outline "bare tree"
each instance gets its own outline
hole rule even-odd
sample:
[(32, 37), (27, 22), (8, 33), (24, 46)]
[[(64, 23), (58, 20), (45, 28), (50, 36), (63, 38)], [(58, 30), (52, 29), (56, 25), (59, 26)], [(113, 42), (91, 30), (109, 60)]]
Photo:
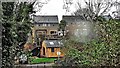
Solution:
[(47, 3), (51, 0), (36, 0), (35, 4), (33, 5), (34, 7), (34, 11), (39, 12), (40, 12), (42, 7), (46, 4), (49, 4)]
[(119, 19), (120, 19), (120, 1), (116, 0), (114, 4), (114, 5), (116, 9), (113, 13), (112, 11), (112, 13), (114, 17), (114, 18)]
[(63, 0), (64, 3), (63, 8), (64, 10), (65, 8), (66, 12), (69, 12), (70, 11), (70, 7), (73, 3), (73, 0)]
[[(78, 10), (75, 12), (75, 15), (81, 15), (85, 16), (86, 19), (86, 17), (90, 19), (90, 21), (92, 21), (96, 19), (96, 17), (107, 13), (111, 10), (111, 8), (114, 4), (114, 0), (84, 0), (85, 4), (86, 7), (84, 8), (81, 7), (81, 3), (79, 2), (77, 2), (78, 9), (77, 7)], [(70, 0), (65, 0), (68, 1)], [(70, 2), (65, 2), (68, 3)], [(69, 5), (69, 7), (70, 7), (70, 6)], [(66, 10), (67, 10), (67, 9), (66, 8)]]

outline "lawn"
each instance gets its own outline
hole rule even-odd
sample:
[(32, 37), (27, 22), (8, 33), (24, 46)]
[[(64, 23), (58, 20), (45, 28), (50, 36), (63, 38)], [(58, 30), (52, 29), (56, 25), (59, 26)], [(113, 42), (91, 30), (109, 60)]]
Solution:
[(39, 63), (43, 63), (46, 62), (44, 63), (55, 62), (53, 61), (57, 58), (31, 58), (30, 57), (31, 61), (30, 63), (35, 64)]

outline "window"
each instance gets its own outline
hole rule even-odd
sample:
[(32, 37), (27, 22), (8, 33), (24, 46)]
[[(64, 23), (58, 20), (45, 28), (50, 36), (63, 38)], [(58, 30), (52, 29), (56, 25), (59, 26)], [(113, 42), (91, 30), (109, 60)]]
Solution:
[(46, 24), (43, 24), (43, 26), (46, 26)]
[(47, 25), (50, 26), (50, 24)]
[(54, 48), (51, 48), (51, 52), (54, 52)]
[(50, 34), (53, 34), (57, 31), (51, 31)]
[(54, 45), (54, 43), (52, 42), (48, 42), (52, 45)]
[(43, 25), (46, 26), (46, 24)]

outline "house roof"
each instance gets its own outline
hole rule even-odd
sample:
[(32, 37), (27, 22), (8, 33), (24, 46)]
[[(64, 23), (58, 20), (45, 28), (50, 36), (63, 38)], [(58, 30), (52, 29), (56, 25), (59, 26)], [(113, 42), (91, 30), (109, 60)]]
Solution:
[(107, 20), (111, 19), (112, 18), (110, 14), (108, 15), (102, 15), (103, 18)]
[(58, 20), (58, 16), (56, 15), (34, 15), (33, 17), (34, 23), (39, 23), (37, 24), (42, 23), (52, 23), (50, 24), (55, 23), (59, 23)]
[(45, 40), (44, 42), (46, 43), (46, 47), (62, 47), (63, 45), (61, 41), (59, 40)]
[(78, 22), (82, 20), (84, 20), (83, 16), (79, 16), (69, 15), (63, 15), (62, 20), (64, 20), (68, 23)]

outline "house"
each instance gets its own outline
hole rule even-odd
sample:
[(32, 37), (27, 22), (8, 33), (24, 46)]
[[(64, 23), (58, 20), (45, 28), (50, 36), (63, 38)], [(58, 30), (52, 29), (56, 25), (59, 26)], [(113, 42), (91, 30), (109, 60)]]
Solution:
[(75, 30), (76, 29), (84, 23), (82, 21), (85, 19), (81, 16), (77, 16), (71, 15), (63, 15), (62, 20), (65, 20), (67, 22), (66, 25), (66, 31), (70, 34), (68, 35), (73, 35)]
[(104, 15), (100, 16), (102, 17), (106, 20), (108, 21), (108, 20), (112, 19), (112, 17), (109, 13), (109, 15)]
[(33, 24), (34, 26), (32, 30), (33, 35), (32, 33), (33, 37), (33, 43), (38, 42), (36, 41), (41, 39), (41, 37), (48, 39), (52, 39), (57, 38), (57, 35), (59, 34), (57, 34), (59, 26), (58, 17), (57, 15), (33, 15)]
[(44, 40), (42, 44), (41, 50), (41, 54), (39, 54), (43, 57), (58, 57), (57, 52), (60, 52), (61, 53), (59, 57), (63, 57), (64, 55), (64, 54), (61, 50), (61, 49), (63, 45), (59, 40)]
[(92, 29), (92, 25), (87, 19), (86, 21), (84, 17), (79, 15), (80, 16), (70, 15), (63, 15), (62, 20), (65, 20), (66, 22), (66, 30), (67, 36), (75, 38), (79, 40), (81, 41), (79, 42), (84, 42), (88, 39), (92, 38), (93, 34)]

